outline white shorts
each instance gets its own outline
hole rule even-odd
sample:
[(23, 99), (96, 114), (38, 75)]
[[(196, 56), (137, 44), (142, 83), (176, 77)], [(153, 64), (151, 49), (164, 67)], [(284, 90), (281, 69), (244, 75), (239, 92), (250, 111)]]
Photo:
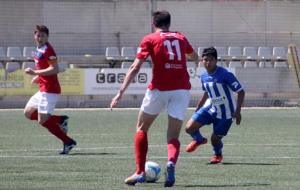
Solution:
[(189, 90), (180, 90), (164, 91), (160, 91), (156, 89), (152, 90), (147, 89), (146, 93), (141, 106), (141, 110), (146, 113), (152, 115), (156, 115), (160, 113), (166, 109), (168, 114), (172, 117), (180, 120), (184, 120), (189, 103), (190, 95)]
[(38, 113), (51, 114), (54, 112), (54, 109), (58, 100), (59, 96), (59, 94), (43, 92), (38, 91), (37, 93), (32, 96), (26, 105), (26, 107), (32, 107), (37, 109), (38, 111)]

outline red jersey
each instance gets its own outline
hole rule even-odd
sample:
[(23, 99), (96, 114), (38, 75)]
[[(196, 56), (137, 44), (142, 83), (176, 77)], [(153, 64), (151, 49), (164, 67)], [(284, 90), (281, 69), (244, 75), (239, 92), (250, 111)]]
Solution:
[[(45, 45), (37, 49), (34, 55), (34, 59), (37, 71), (38, 70), (45, 69), (49, 67), (49, 65), (57, 64), (57, 59), (56, 54), (52, 46), (48, 43), (45, 44)], [(61, 90), (57, 75), (58, 74), (52, 74), (54, 75), (44, 76), (39, 76), (39, 87), (41, 92), (55, 93), (60, 94)]]
[(150, 54), (152, 61), (153, 65), (152, 76), (153, 74), (152, 80), (149, 85), (147, 89), (157, 89), (162, 91), (184, 89), (190, 89), (191, 85), (189, 81), (189, 75), (187, 71), (186, 60), (186, 54), (190, 54), (194, 51), (192, 47), (184, 35), (178, 32), (156, 32), (146, 35), (142, 40), (137, 54), (137, 58), (142, 59), (146, 59)]

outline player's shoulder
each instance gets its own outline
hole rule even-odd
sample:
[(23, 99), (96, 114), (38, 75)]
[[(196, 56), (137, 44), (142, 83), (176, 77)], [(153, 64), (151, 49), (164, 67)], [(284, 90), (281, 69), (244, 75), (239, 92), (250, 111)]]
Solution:
[(225, 68), (221, 66), (217, 66), (218, 71), (217, 69), (218, 74), (226, 75), (230, 74), (228, 75), (232, 74), (232, 72)]
[(185, 38), (185, 35), (181, 32), (177, 31), (173, 32), (177, 34), (176, 35), (180, 36)]
[(55, 51), (52, 45), (48, 42), (47, 42), (45, 46), (46, 50), (45, 48), (45, 52), (47, 52), (49, 54), (55, 54)]
[(227, 73), (229, 72), (227, 69), (221, 66), (217, 66), (217, 70), (218, 72)]
[(156, 32), (152, 33), (149, 33), (145, 35), (143, 39), (151, 39), (156, 38), (160, 35)]
[(204, 81), (205, 79), (209, 77), (209, 75), (207, 71), (205, 71), (207, 70), (203, 71), (201, 75), (200, 74), (199, 78)]

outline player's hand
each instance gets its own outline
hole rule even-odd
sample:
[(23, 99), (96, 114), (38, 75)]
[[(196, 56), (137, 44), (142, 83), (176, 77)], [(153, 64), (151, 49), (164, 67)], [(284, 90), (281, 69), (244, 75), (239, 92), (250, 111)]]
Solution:
[(236, 112), (233, 114), (233, 118), (235, 118), (236, 123), (238, 126), (241, 122), (242, 117), (241, 116), (240, 112)]
[(122, 93), (121, 92), (117, 92), (119, 93), (112, 99), (110, 106), (110, 110), (111, 112), (113, 108), (117, 106), (118, 103), (122, 97)]
[(32, 78), (31, 83), (32, 85), (40, 83), (39, 82), (39, 80), (38, 76), (36, 76)]
[(26, 68), (25, 71), (26, 74), (32, 75), (36, 75), (35, 70), (34, 70), (30, 68)]

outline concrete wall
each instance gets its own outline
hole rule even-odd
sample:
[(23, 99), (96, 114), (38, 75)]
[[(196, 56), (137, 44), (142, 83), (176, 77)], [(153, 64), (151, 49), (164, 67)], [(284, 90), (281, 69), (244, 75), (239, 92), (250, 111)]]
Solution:
[(0, 47), (15, 46), (33, 46), (32, 32), (35, 24), (46, 24), (50, 29), (51, 34), (50, 38), (58, 53), (62, 55), (104, 54), (106, 46), (137, 46), (142, 37), (151, 31), (151, 9), (165, 9), (170, 11), (172, 15), (172, 30), (178, 30), (184, 32), (195, 47), (212, 45), (217, 46), (286, 46), (290, 41), (300, 45), (300, 26), (298, 22), (300, 15), (300, 1), (267, 1), (259, 0), (253, 1), (247, 0), (229, 0), (225, 1), (203, 0), (89, 0), (82, 1), (76, 0), (0, 0)]

